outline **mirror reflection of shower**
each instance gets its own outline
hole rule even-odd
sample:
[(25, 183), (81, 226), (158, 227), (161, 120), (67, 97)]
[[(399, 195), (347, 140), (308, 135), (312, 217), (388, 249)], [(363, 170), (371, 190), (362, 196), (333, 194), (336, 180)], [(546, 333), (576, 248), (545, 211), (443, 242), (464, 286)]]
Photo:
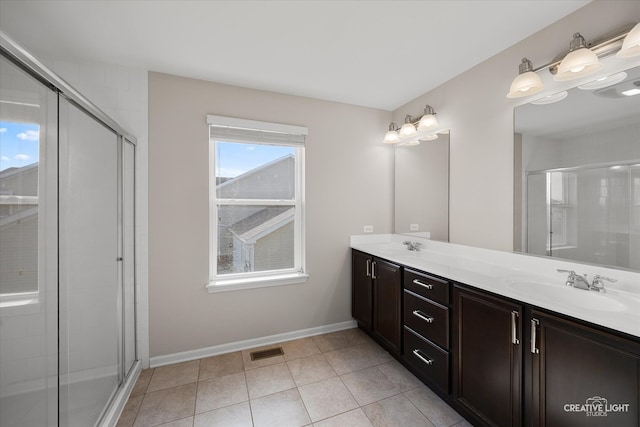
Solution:
[(640, 146), (640, 94), (636, 90), (640, 85), (640, 66), (622, 71), (617, 70), (605, 80), (602, 76), (594, 76), (594, 81), (568, 90), (565, 95), (549, 103), (547, 97), (515, 108), (514, 127), (514, 250), (533, 254), (634, 270), (640, 270)]
[(527, 172), (526, 199), (526, 252), (534, 254), (625, 268), (638, 268), (638, 232), (640, 228), (640, 163), (623, 163), (580, 166), (573, 168), (542, 170)]

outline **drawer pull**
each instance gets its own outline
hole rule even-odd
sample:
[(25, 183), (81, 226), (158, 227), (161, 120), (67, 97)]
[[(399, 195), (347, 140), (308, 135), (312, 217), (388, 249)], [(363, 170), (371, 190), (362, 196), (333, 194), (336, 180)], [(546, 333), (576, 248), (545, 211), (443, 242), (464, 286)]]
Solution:
[(425, 354), (423, 357), (423, 353), (418, 349), (414, 349), (412, 353), (426, 364), (428, 365), (432, 365), (433, 363), (433, 359), (428, 358)]
[(433, 287), (433, 285), (432, 284), (424, 283), (417, 279), (414, 279), (413, 282), (414, 284), (422, 286), (426, 288), (427, 289), (431, 290)]
[(434, 319), (434, 318), (424, 313), (419, 310), (415, 310), (411, 313), (417, 317), (427, 322), (428, 323), (433, 323)]

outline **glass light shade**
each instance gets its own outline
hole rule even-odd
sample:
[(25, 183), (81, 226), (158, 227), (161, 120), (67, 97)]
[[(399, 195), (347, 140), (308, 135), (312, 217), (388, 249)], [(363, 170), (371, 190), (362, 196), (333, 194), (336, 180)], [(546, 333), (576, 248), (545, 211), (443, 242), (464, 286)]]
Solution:
[(416, 134), (417, 132), (416, 128), (415, 127), (412, 123), (405, 123), (401, 128), (399, 134), (400, 137), (408, 137)]
[(420, 140), (416, 139), (413, 139), (403, 143), (402, 145), (405, 146), (413, 146), (418, 145), (420, 144)]
[(394, 130), (389, 130), (385, 135), (383, 142), (387, 144), (394, 144), (398, 142), (399, 141), (399, 137), (398, 132)]
[(427, 114), (423, 115), (418, 124), (418, 130), (430, 129), (435, 127), (438, 126), (438, 122), (436, 117), (432, 114)]
[(558, 66), (557, 73), (554, 77), (554, 81), (567, 81), (582, 77), (593, 73), (599, 70), (602, 66), (596, 54), (588, 48), (582, 48), (569, 52)]
[(633, 28), (627, 35), (624, 40), (620, 51), (616, 55), (621, 58), (627, 58), (636, 56), (640, 55), (640, 22), (633, 27)]
[(542, 91), (543, 87), (542, 81), (539, 75), (532, 71), (528, 71), (517, 76), (512, 82), (509, 93), (507, 95), (508, 98), (518, 98), (531, 95)]

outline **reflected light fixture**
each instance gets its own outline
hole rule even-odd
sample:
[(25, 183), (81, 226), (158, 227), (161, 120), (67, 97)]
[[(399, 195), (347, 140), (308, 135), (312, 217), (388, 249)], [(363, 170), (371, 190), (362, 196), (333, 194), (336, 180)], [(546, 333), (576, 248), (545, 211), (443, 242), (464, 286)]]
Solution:
[(509, 93), (507, 95), (508, 98), (518, 98), (531, 95), (540, 92), (543, 88), (543, 84), (540, 76), (533, 71), (533, 67), (531, 61), (524, 57), (519, 67), (519, 74), (512, 82)]
[(565, 55), (557, 57), (554, 61), (543, 66), (533, 69), (531, 62), (527, 58), (523, 58), (519, 68), (519, 75), (513, 80), (507, 98), (518, 98), (528, 96), (540, 92), (543, 88), (543, 84), (536, 72), (547, 69), (553, 74), (555, 81), (566, 81), (583, 77), (596, 72), (602, 68), (600, 59), (615, 54), (620, 58), (626, 58), (640, 56), (640, 23), (628, 25), (614, 32), (604, 36), (588, 44), (580, 33), (575, 33), (569, 47), (569, 52)]
[(570, 46), (569, 52), (560, 63), (557, 69), (557, 73), (554, 77), (554, 81), (567, 81), (589, 75), (599, 70), (602, 66), (597, 55), (591, 50), (586, 47), (585, 39), (578, 33), (574, 33)]
[(638, 23), (631, 30), (624, 39), (623, 44), (620, 50), (616, 55), (621, 58), (627, 58), (635, 56), (640, 55), (640, 23)]
[(437, 133), (436, 129), (439, 125), (434, 108), (427, 104), (424, 109), (424, 114), (417, 119), (408, 113), (405, 117), (404, 123), (400, 129), (395, 122), (390, 123), (388, 130), (385, 135), (383, 141), (386, 144), (411, 145), (416, 145), (423, 141), (427, 141), (437, 139)]

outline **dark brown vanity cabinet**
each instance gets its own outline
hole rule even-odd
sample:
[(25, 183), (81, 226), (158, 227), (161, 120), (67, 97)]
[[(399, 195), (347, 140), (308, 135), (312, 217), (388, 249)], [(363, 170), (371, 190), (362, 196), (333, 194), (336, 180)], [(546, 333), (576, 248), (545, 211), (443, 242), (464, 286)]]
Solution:
[(522, 326), (521, 322), (523, 310), (522, 306), (503, 298), (455, 285), (454, 290), (454, 375), (454, 399), (467, 413), (475, 418), (474, 424), (506, 427), (511, 426), (520, 426), (522, 422)]
[(400, 354), (401, 348), (401, 306), (402, 266), (353, 250), (352, 255), (352, 316), (357, 320), (360, 327), (373, 335), (382, 345), (395, 354)]
[(528, 314), (529, 331), (525, 360), (527, 377), (526, 398), (525, 424), (532, 426), (640, 426), (640, 342), (636, 339), (613, 334), (532, 308)]
[(445, 280), (414, 270), (405, 267), (403, 286), (404, 310), (403, 308), (404, 360), (414, 369), (414, 373), (424, 382), (439, 389), (447, 395), (450, 391), (450, 333), (449, 282)]

